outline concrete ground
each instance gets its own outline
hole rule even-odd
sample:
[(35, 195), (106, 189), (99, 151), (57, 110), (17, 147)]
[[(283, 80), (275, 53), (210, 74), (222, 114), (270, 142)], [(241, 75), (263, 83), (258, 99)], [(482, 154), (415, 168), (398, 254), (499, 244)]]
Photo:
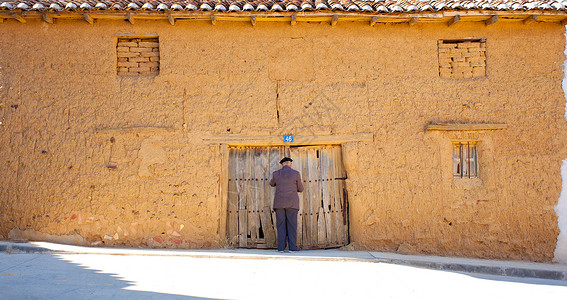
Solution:
[[(564, 276), (567, 269), (564, 265), (416, 256), (405, 256), (393, 254), (359, 251), (320, 250), (281, 254), (273, 250), (156, 250), (93, 248), (41, 243), (20, 244), (0, 242), (0, 299), (232, 299), (442, 299), (446, 298), (469, 299), (567, 299), (567, 282), (566, 278), (552, 279), (541, 279), (546, 277)], [(475, 273), (447, 270), (459, 268), (480, 271)], [(497, 270), (503, 271), (506, 276), (486, 274)], [(526, 277), (515, 277), (519, 275), (534, 275)]]

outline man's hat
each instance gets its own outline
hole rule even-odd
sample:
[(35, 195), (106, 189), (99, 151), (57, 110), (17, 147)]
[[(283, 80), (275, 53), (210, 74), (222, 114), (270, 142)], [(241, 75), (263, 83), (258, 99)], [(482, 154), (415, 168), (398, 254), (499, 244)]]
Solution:
[(293, 161), (292, 159), (288, 157), (284, 157), (284, 158), (280, 160), (280, 164), (284, 164), (283, 163), (288, 161), (290, 162), (294, 162)]

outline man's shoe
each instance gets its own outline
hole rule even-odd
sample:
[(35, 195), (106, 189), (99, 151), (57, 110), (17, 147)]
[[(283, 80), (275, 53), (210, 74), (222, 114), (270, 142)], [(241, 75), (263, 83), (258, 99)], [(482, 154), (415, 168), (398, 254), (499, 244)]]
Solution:
[(295, 253), (299, 252), (299, 250), (289, 250), (290, 253)]
[(278, 250), (279, 253), (284, 253), (284, 251), (282, 250)]

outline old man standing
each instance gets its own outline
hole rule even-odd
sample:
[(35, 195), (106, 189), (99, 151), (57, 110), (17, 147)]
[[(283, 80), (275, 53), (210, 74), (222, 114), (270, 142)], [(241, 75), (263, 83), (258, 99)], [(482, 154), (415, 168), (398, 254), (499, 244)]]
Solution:
[(276, 221), (278, 237), (278, 251), (283, 253), (286, 246), (286, 238), (290, 252), (299, 251), (296, 244), (297, 236), (297, 216), (299, 208), (299, 198), (297, 193), (303, 191), (304, 189), (299, 172), (291, 168), (293, 159), (285, 156), (279, 163), (283, 166), (280, 170), (273, 172), (272, 178), (270, 182), (271, 187), (276, 187), (273, 209), (276, 211)]

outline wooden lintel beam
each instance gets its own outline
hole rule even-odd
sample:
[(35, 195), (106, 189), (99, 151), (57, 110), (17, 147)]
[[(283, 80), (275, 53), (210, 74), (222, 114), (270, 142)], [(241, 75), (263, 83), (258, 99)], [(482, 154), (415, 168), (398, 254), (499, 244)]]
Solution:
[(538, 21), (538, 16), (534, 15), (532, 15), (522, 21), (524, 22), (522, 23), (527, 24), (533, 23), (537, 21)]
[(11, 16), (15, 19), (19, 21), (21, 23), (26, 23), (26, 20), (20, 15), (12, 13)]
[(331, 135), (307, 136), (295, 136), (293, 143), (284, 143), (282, 136), (250, 136), (230, 135), (208, 136), (202, 137), (203, 141), (213, 144), (242, 145), (240, 146), (251, 145), (287, 145), (291, 144), (296, 145), (310, 145), (333, 144), (339, 144), (353, 142), (372, 142), (374, 138), (372, 133), (363, 133), (359, 134)]
[(409, 25), (412, 26), (416, 24), (418, 20), (418, 18), (416, 17), (412, 17), (409, 22)]
[(379, 17), (376, 16), (372, 17), (372, 18), (369, 24), (372, 28), (377, 22), (378, 20), (378, 18)]
[(426, 125), (426, 130), (429, 131), (467, 131), (490, 130), (498, 130), (507, 129), (507, 124), (500, 123), (478, 124), (470, 123), (472, 124), (460, 124), (444, 123), (439, 124), (430, 124)]
[(53, 17), (49, 15), (44, 13), (43, 15), (42, 13), (42, 18), (46, 23), (53, 24), (54, 22), (54, 21)]
[(449, 21), (448, 26), (451, 26), (459, 22), (461, 19), (460, 15), (457, 15), (455, 16)]
[(211, 20), (211, 23), (214, 27), (216, 24), (216, 19), (215, 15), (212, 15), (210, 16)]
[(168, 14), (168, 20), (171, 25), (175, 25), (175, 21), (174, 17), (170, 14)]
[(492, 25), (493, 24), (497, 22), (498, 20), (498, 16), (496, 15), (494, 15), (489, 18), (489, 19), (485, 21), (486, 26)]
[(85, 21), (92, 25), (94, 24), (94, 19), (88, 14), (83, 14), (83, 17)]
[(250, 19), (252, 26), (256, 26), (256, 16), (254, 15), (253, 14), (250, 18)]
[(131, 13), (128, 13), (126, 16), (126, 21), (127, 19), (129, 23), (130, 22), (133, 25), (135, 22), (133, 17)]
[(297, 17), (296, 15), (292, 15), (291, 18), (291, 26), (295, 26), (297, 23)]

